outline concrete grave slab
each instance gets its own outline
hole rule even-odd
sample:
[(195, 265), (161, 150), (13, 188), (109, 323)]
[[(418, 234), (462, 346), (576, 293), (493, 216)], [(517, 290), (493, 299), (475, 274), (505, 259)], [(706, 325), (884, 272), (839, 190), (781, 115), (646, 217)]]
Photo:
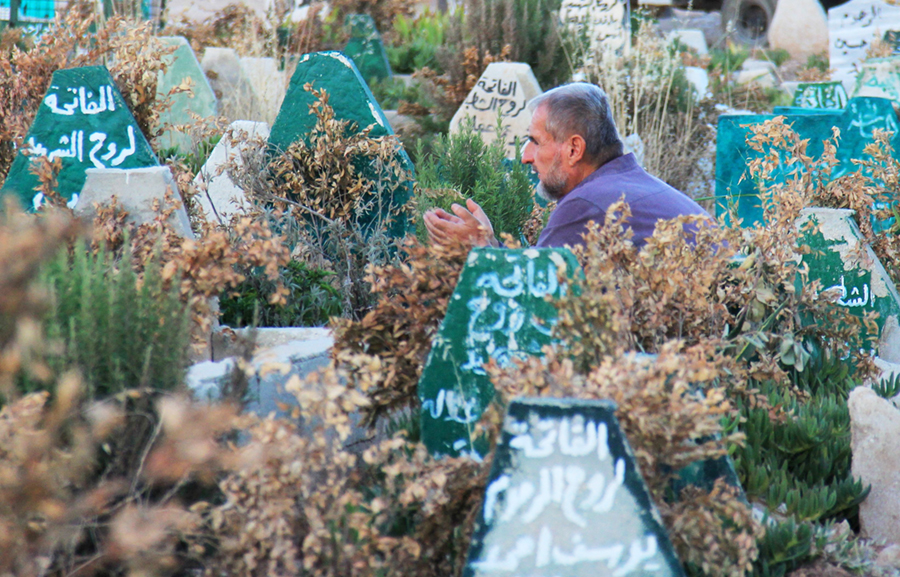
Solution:
[[(270, 147), (277, 151), (287, 150), (292, 143), (302, 139), (308, 139), (316, 124), (316, 117), (308, 108), (315, 100), (314, 96), (303, 88), (310, 82), (315, 89), (324, 89), (329, 95), (329, 104), (334, 110), (335, 118), (349, 121), (355, 124), (357, 131), (372, 125), (370, 133), (372, 137), (395, 135), (384, 114), (353, 62), (341, 52), (319, 52), (303, 55), (300, 59), (291, 80), (281, 109), (272, 128), (269, 140)], [(405, 205), (412, 196), (411, 182), (389, 187), (390, 198), (382, 203), (386, 211), (390, 205), (397, 207)], [(413, 230), (414, 224), (403, 218), (394, 218), (390, 230), (392, 236), (401, 237)], [(405, 150), (400, 147), (396, 159), (399, 165), (414, 176), (414, 167)], [(373, 179), (381, 178), (374, 166), (360, 164), (358, 168), (364, 176)], [(366, 217), (373, 221), (378, 216), (374, 213)]]
[(698, 29), (677, 29), (667, 32), (665, 38), (670, 42), (678, 41), (682, 45), (693, 50), (699, 55), (706, 55), (709, 51), (703, 31)]
[(260, 114), (261, 107), (257, 93), (240, 62), (237, 52), (231, 48), (209, 47), (205, 49), (201, 63), (202, 68), (219, 102), (219, 113), (231, 120), (257, 120)]
[(862, 63), (865, 59), (867, 50), (887, 32), (891, 30), (900, 30), (900, 7), (881, 0), (852, 0), (828, 10), (829, 44), (830, 68), (834, 70), (831, 80), (840, 81), (848, 92), (852, 91)]
[(435, 339), (418, 385), (418, 394), (421, 404), (421, 437), (430, 453), (436, 456), (468, 455), (479, 459), (487, 453), (486, 441), (475, 436), (473, 428), (495, 395), (483, 365), (490, 360), (495, 360), (504, 367), (513, 360), (542, 355), (541, 348), (551, 343), (550, 333), (557, 317), (555, 308), (544, 296), (561, 297), (569, 288), (568, 283), (558, 281), (560, 273), (570, 279), (580, 272), (580, 268), (572, 253), (565, 249), (505, 249), (475, 248), (471, 252), (448, 305), (446, 316)]
[(23, 146), (13, 162), (0, 195), (15, 195), (24, 208), (35, 209), (42, 203), (42, 196), (34, 191), (38, 183), (37, 177), (30, 172), (31, 157), (59, 158), (62, 164), (58, 177), (58, 192), (64, 198), (75, 202), (85, 183), (85, 171), (89, 168), (134, 168), (158, 166), (158, 160), (124, 100), (108, 70), (103, 65), (59, 70), (53, 73), (49, 87), (41, 103)]
[(109, 204), (115, 196), (121, 208), (128, 212), (127, 222), (139, 225), (152, 221), (156, 218), (153, 206), (155, 201), (159, 201), (159, 206), (165, 208), (165, 194), (170, 191), (181, 205), (169, 217), (169, 222), (179, 235), (186, 238), (194, 238), (187, 213), (183, 205), (178, 188), (169, 168), (166, 165), (146, 168), (130, 169), (87, 169), (84, 187), (74, 208), (75, 215), (87, 220), (92, 220), (96, 215), (95, 204), (102, 206)]
[[(191, 87), (191, 93), (179, 93), (172, 96), (172, 107), (160, 114), (160, 124), (182, 125), (194, 122), (191, 113), (202, 118), (216, 116), (218, 104), (216, 97), (201, 66), (188, 41), (182, 37), (160, 37), (161, 41), (168, 46), (176, 46), (175, 52), (165, 58), (169, 68), (164, 72), (159, 74), (157, 92), (157, 99), (165, 98), (170, 90), (189, 80)], [(162, 147), (177, 147), (183, 152), (190, 152), (195, 144), (192, 135), (169, 128), (159, 137)]]
[(244, 191), (235, 184), (225, 169), (225, 165), (233, 160), (237, 166), (243, 166), (243, 154), (250, 151), (248, 140), (257, 139), (265, 140), (270, 134), (269, 126), (265, 122), (236, 121), (229, 126), (203, 166), (196, 176), (193, 182), (199, 192), (196, 198), (206, 219), (211, 222), (227, 223), (231, 218), (249, 207)]
[(509, 403), (463, 574), (467, 577), (484, 577), (504, 572), (513, 575), (561, 575), (574, 576), (639, 575), (680, 576), (685, 575), (626, 438), (617, 421), (614, 402), (602, 400), (519, 398)]
[[(492, 142), (501, 137), (505, 145), (508, 158), (516, 158), (515, 138), (519, 138), (520, 144), (524, 142), (532, 116), (526, 106), (528, 101), (543, 93), (529, 65), (524, 63), (490, 63), (451, 120), (450, 133), (458, 132), (462, 123), (468, 118), (474, 119), (474, 128), (486, 142)], [(502, 134), (497, 134), (498, 118), (502, 123)]]

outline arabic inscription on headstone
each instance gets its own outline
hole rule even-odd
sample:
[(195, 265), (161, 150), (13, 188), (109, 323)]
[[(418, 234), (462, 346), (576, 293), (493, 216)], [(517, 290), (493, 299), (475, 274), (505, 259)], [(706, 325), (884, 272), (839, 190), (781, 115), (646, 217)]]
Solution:
[(527, 398), (513, 400), (508, 408), (463, 577), (513, 576), (622, 577), (643, 575), (676, 576), (685, 575), (615, 416), (615, 405), (608, 401)]
[(159, 165), (157, 159), (118, 90), (114, 81), (104, 66), (92, 66), (54, 71), (48, 90), (42, 101), (19, 155), (15, 159), (2, 189), (2, 194), (16, 194), (25, 208), (38, 208), (42, 201), (42, 195), (34, 192), (39, 180), (29, 170), (33, 157), (45, 157), (51, 160), (60, 159), (62, 166), (58, 176), (58, 192), (73, 205), (85, 182), (85, 169), (90, 168), (140, 168)]
[(561, 23), (579, 40), (583, 39), (589, 41), (588, 54), (611, 53), (619, 53), (625, 49), (630, 40), (630, 3), (623, 0), (563, 0), (560, 6), (559, 17)]
[(494, 390), (483, 367), (492, 358), (503, 368), (514, 360), (542, 355), (542, 347), (551, 343), (551, 331), (557, 316), (555, 308), (545, 297), (558, 298), (567, 293), (569, 283), (559, 281), (560, 273), (570, 280), (580, 269), (572, 253), (565, 249), (503, 249), (477, 248), (472, 250), (449, 303), (446, 316), (436, 337), (418, 386), (422, 415), (422, 439), (432, 454), (441, 456), (467, 454), (480, 459), (488, 449), (483, 439), (475, 438), (474, 426), (494, 396)]
[[(527, 107), (528, 101), (541, 94), (541, 89), (529, 65), (524, 63), (493, 63), (489, 65), (450, 122), (450, 132), (458, 132), (461, 123), (472, 117), (475, 131), (481, 134), (485, 142), (492, 142), (499, 138), (505, 143), (507, 158), (515, 158), (516, 154), (515, 140), (524, 142), (532, 116)], [(501, 134), (497, 134), (498, 119), (501, 124)]]
[(880, 40), (888, 30), (900, 30), (900, 7), (881, 0), (851, 0), (850, 2), (828, 9), (829, 43), (829, 52), (830, 66), (834, 71), (831, 79), (842, 83), (848, 91), (852, 90), (862, 62), (866, 57), (867, 52), (876, 41)]

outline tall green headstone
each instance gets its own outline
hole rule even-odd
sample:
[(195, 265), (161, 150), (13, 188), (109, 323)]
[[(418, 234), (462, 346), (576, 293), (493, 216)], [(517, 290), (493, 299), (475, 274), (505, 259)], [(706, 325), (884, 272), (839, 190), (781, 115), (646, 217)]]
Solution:
[[(828, 110), (776, 107), (773, 114), (725, 115), (719, 117), (716, 153), (716, 209), (718, 215), (726, 214), (731, 203), (735, 205), (743, 226), (750, 226), (762, 220), (762, 210), (757, 185), (749, 176), (748, 167), (751, 161), (762, 158), (772, 150), (766, 145), (761, 153), (751, 149), (746, 140), (751, 133), (750, 127), (782, 115), (801, 138), (810, 140), (806, 152), (814, 158), (820, 156), (824, 149), (823, 142), (832, 137), (832, 127), (840, 128), (840, 144), (837, 155), (838, 164), (831, 173), (832, 180), (859, 169), (851, 160), (865, 158), (864, 148), (873, 142), (873, 131), (880, 129), (893, 132), (892, 143), (895, 155), (900, 154), (900, 126), (891, 101), (883, 98), (861, 97), (851, 99), (843, 110)], [(772, 175), (776, 182), (783, 182), (801, 168), (797, 163), (790, 165), (782, 163), (779, 170)]]
[(545, 297), (558, 298), (566, 294), (570, 284), (559, 280), (560, 273), (571, 280), (580, 268), (573, 254), (565, 249), (505, 249), (477, 248), (472, 250), (449, 303), (445, 318), (435, 339), (418, 386), (418, 393), (421, 405), (421, 437), (432, 455), (469, 455), (480, 459), (487, 450), (486, 441), (475, 436), (473, 428), (494, 396), (494, 390), (482, 365), (493, 359), (501, 366), (507, 366), (512, 360), (542, 355), (541, 348), (551, 343), (551, 330), (557, 319), (556, 309)]
[(344, 49), (344, 53), (353, 60), (362, 76), (367, 83), (389, 79), (393, 76), (386, 51), (380, 34), (371, 16), (367, 14), (350, 14), (345, 21), (345, 25), (350, 31), (350, 39)]
[(515, 576), (615, 577), (632, 575), (683, 576), (684, 572), (615, 415), (615, 406), (611, 401), (525, 398), (513, 400), (509, 405), (463, 573), (464, 577)]
[(808, 83), (800, 83), (795, 91), (792, 106), (802, 108), (837, 110), (842, 110), (847, 106), (848, 97), (845, 89), (840, 82), (812, 82)]
[[(217, 112), (217, 100), (196, 56), (187, 40), (182, 37), (161, 37), (160, 39), (166, 46), (176, 46), (175, 51), (164, 58), (168, 66), (166, 72), (160, 72), (157, 87), (157, 99), (165, 98), (171, 89), (179, 86), (188, 79), (191, 84), (191, 92), (174, 94), (171, 98), (172, 106), (160, 115), (160, 123), (173, 126), (191, 124), (194, 120), (192, 113), (201, 118), (215, 116)], [(169, 128), (160, 137), (160, 144), (164, 147), (177, 146), (183, 152), (189, 152), (193, 144), (191, 135)]]
[[(383, 112), (353, 62), (341, 52), (332, 51), (306, 54), (300, 58), (290, 82), (284, 101), (270, 133), (268, 144), (275, 150), (287, 150), (292, 143), (301, 139), (306, 139), (316, 124), (316, 117), (310, 110), (310, 105), (316, 100), (303, 86), (310, 82), (315, 89), (324, 89), (329, 95), (329, 105), (333, 108), (336, 120), (349, 120), (359, 131), (371, 125), (370, 135), (375, 138), (394, 134)], [(384, 206), (391, 205), (398, 207), (405, 205), (412, 196), (412, 182), (389, 186), (391, 198), (382, 200)], [(389, 232), (396, 237), (401, 237), (414, 230), (414, 224), (405, 218), (396, 218)], [(373, 164), (363, 164), (358, 160), (357, 167), (363, 176), (373, 180), (382, 178)], [(399, 165), (413, 175), (415, 167), (406, 152), (400, 147), (396, 159)]]
[(895, 363), (900, 361), (900, 295), (882, 264), (869, 246), (860, 247), (862, 235), (853, 218), (853, 211), (843, 209), (813, 208), (804, 210), (798, 226), (812, 221), (816, 226), (804, 235), (803, 242), (813, 250), (802, 256), (802, 263), (809, 267), (809, 280), (820, 280), (823, 290), (831, 290), (839, 293), (837, 303), (862, 319), (868, 312), (878, 313), (879, 339), (874, 352), (883, 359)]
[(138, 168), (158, 166), (158, 161), (106, 68), (102, 66), (93, 66), (60, 70), (53, 73), (50, 85), (37, 113), (20, 152), (15, 159), (0, 193), (16, 195), (24, 207), (34, 207), (41, 202), (34, 191), (39, 181), (29, 170), (32, 155), (61, 159), (62, 168), (58, 176), (58, 191), (65, 199), (71, 199), (81, 191), (85, 181), (85, 170), (89, 168)]

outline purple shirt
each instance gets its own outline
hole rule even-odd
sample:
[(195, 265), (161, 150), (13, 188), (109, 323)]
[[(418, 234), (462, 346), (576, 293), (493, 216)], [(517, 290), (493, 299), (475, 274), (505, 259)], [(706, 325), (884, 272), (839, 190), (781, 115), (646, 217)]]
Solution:
[(709, 216), (707, 212), (690, 198), (642, 169), (636, 161), (633, 154), (629, 153), (607, 162), (588, 176), (558, 202), (538, 240), (536, 247), (560, 247), (564, 245), (573, 246), (583, 244), (582, 235), (587, 232), (587, 226), (590, 221), (603, 225), (608, 207), (622, 197), (629, 205), (633, 215), (625, 222), (634, 232), (632, 240), (638, 249), (646, 243), (646, 238), (652, 236), (658, 219), (666, 220), (689, 214)]

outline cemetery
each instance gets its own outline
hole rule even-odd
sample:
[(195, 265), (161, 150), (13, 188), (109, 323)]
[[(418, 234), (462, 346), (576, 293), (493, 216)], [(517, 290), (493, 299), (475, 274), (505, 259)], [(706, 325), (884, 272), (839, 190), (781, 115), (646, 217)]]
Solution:
[[(747, 0), (664, 8), (649, 0), (287, 0), (0, 3), (0, 576), (419, 576), (900, 576), (900, 199), (900, 5), (893, 0)], [(709, 212), (657, 220), (651, 237), (636, 238), (639, 207), (618, 199), (575, 245), (546, 246), (539, 239), (566, 198), (547, 193), (561, 161), (545, 172), (534, 154), (546, 112), (535, 99), (572, 81), (602, 87), (626, 157)], [(457, 210), (477, 202), (499, 246), (446, 241), (425, 216)]]

